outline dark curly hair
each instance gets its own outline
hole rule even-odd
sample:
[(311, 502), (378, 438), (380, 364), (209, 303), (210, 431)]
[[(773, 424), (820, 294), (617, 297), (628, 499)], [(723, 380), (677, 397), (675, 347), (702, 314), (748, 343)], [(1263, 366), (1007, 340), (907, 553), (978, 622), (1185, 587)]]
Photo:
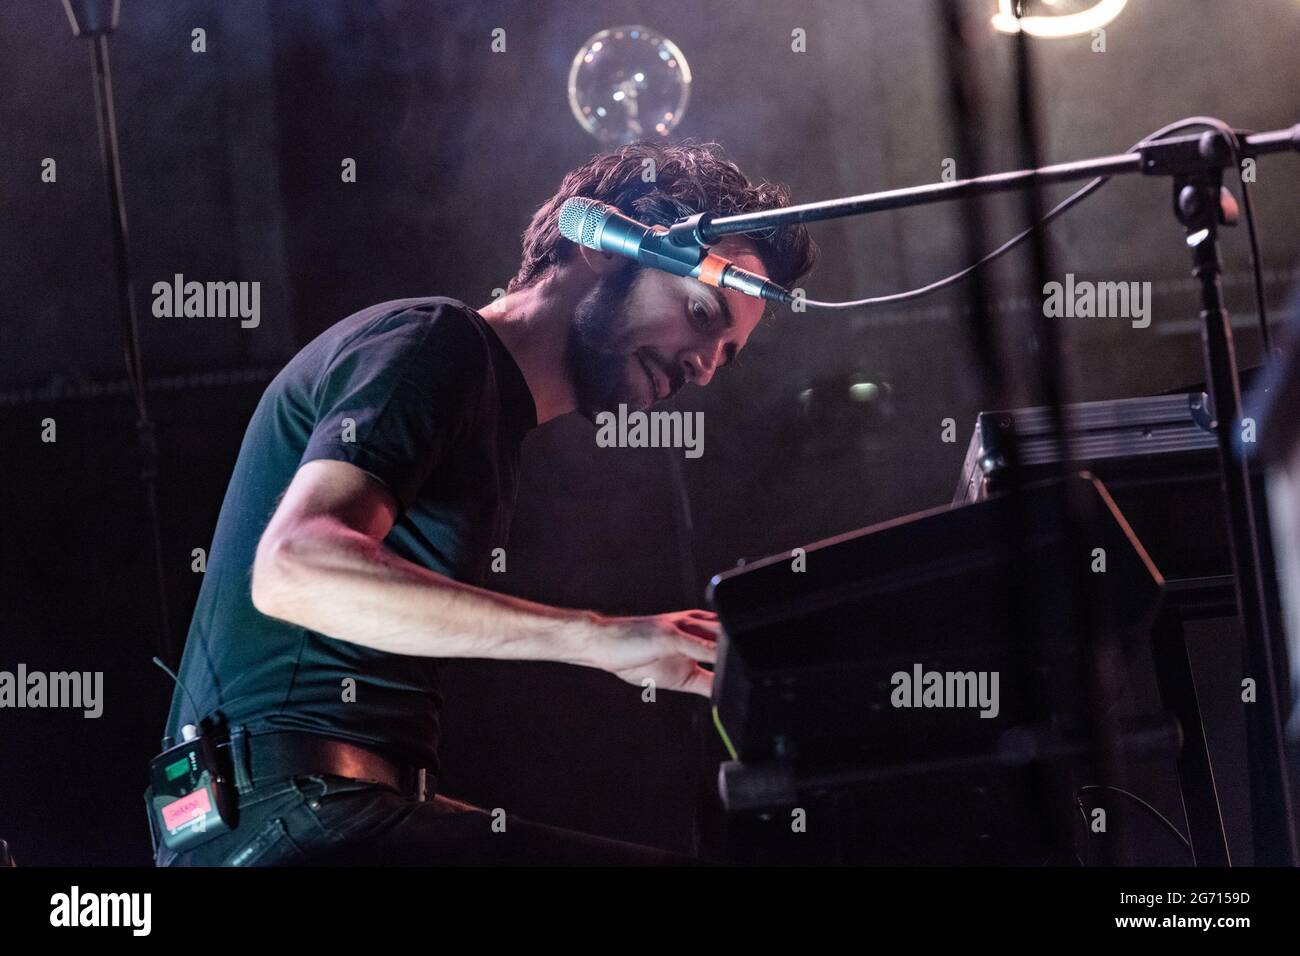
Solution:
[[(764, 181), (754, 184), (727, 158), (717, 143), (688, 140), (676, 143), (641, 141), (599, 154), (565, 176), (557, 192), (537, 210), (523, 235), (523, 256), (517, 275), (509, 282), (508, 292), (530, 285), (569, 257), (575, 245), (559, 235), (558, 210), (567, 199), (577, 196), (597, 199), (648, 225), (670, 225), (679, 218), (707, 210), (722, 216), (788, 206), (791, 194), (785, 185)], [(802, 224), (748, 235), (772, 280), (788, 288), (812, 269), (818, 249)], [(653, 161), (654, 181), (645, 182), (646, 159)]]

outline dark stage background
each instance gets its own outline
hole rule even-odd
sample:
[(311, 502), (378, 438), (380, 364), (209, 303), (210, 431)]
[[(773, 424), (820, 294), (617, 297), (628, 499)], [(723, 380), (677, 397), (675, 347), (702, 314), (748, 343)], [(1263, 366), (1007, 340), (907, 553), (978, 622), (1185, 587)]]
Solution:
[[(748, 174), (788, 181), (800, 201), (935, 181), (953, 146), (932, 4), (873, 0), (446, 3), (381, 0), (126, 0), (112, 52), (144, 359), (162, 449), (161, 494), (174, 634), (179, 646), (201, 578), (190, 570), (192, 548), (206, 548), (243, 429), (265, 381), (309, 338), (351, 312), (384, 299), (444, 293), (481, 306), (514, 274), (520, 229), (567, 171), (597, 149), (569, 114), (564, 91), (570, 58), (601, 27), (645, 22), (678, 42), (695, 72), (692, 100), (679, 134), (720, 140)], [(0, 711), (0, 829), (24, 864), (146, 863), (150, 850), (141, 797), (166, 712), (171, 682), (150, 663), (158, 627), (131, 406), (125, 391), (86, 42), (74, 38), (56, 0), (19, 0), (0, 11), (0, 408), (3, 621), (0, 668), (105, 671), (105, 715), (94, 721), (66, 711)], [(707, 577), (738, 562), (950, 500), (976, 411), (984, 407), (956, 291), (901, 308), (843, 316), (783, 313), (756, 333), (738, 368), (679, 398), (679, 408), (706, 412), (706, 454), (694, 461), (665, 450), (598, 449), (585, 421), (562, 419), (531, 435), (504, 590), (556, 604), (635, 614), (700, 605)], [(652, 706), (611, 676), (558, 666), (454, 662), (446, 667), (445, 793), (535, 819), (677, 849), (717, 840), (713, 777), (720, 756), (703, 700), (664, 695)], [(1132, 0), (1095, 54), (1087, 37), (1036, 42), (1047, 162), (1123, 151), (1153, 128), (1190, 114), (1217, 115), (1242, 128), (1268, 129), (1295, 123), (1300, 5), (1293, 0)], [(1149, 330), (1115, 319), (1065, 319), (1074, 397), (1091, 400), (1149, 394), (1201, 379), (1195, 292), (1165, 183), (1129, 178), (1111, 184), (1049, 229), (1057, 268), (1087, 279), (1153, 281), (1156, 301)], [(814, 298), (833, 299), (908, 289), (964, 266), (956, 210), (937, 207), (813, 227), (824, 257), (805, 285)], [(1269, 301), (1278, 317), (1300, 272), (1300, 194), (1293, 160), (1261, 162), (1256, 200)], [(262, 324), (244, 330), (237, 319), (154, 319), (149, 287), (178, 273), (187, 279), (261, 282)], [(1011, 38), (977, 30), (990, 110), (979, 136), (991, 170), (1013, 166)], [(1226, 241), (1226, 287), (1243, 363), (1259, 357), (1243, 229)], [(1224, 784), (1234, 842), (1243, 834), (1239, 741), (1223, 740)], [(1039, 307), (1017, 280), (1024, 260), (1013, 256), (998, 270), (1001, 317)], [(874, 403), (825, 402), (803, 415), (799, 394), (842, 395), (854, 380), (880, 384)], [(1011, 196), (993, 203), (989, 236), (1009, 235), (1020, 206)], [(357, 183), (340, 182), (342, 158), (357, 160)], [(207, 30), (207, 53), (191, 52), (191, 30)], [(490, 52), (493, 28), (507, 30), (507, 52)], [(793, 28), (807, 30), (807, 53), (791, 52)], [(57, 183), (40, 182), (45, 157), (57, 160)], [(44, 418), (57, 420), (57, 443), (40, 441)], [(677, 470), (688, 493), (689, 515), (672, 489)], [(958, 422), (957, 442), (940, 440), (945, 418)], [(1172, 815), (1167, 787), (1149, 797)], [(970, 2), (984, 21), (996, 3)]]

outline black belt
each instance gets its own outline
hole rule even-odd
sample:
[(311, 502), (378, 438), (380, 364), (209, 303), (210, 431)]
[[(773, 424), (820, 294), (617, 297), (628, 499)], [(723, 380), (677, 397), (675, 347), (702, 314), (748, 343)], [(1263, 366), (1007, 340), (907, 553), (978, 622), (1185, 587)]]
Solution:
[(361, 746), (336, 739), (300, 732), (276, 732), (252, 735), (237, 727), (230, 740), (218, 746), (228, 749), (234, 768), (236, 786), (241, 795), (268, 781), (304, 774), (327, 774), (382, 784), (420, 801), (427, 798), (426, 774), (423, 768), (401, 763)]

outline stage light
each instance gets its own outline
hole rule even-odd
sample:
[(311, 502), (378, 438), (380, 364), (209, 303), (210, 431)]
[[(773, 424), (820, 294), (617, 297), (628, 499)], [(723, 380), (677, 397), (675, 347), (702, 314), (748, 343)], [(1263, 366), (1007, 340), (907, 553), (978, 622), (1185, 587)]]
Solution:
[(692, 71), (678, 46), (657, 31), (641, 26), (623, 26), (600, 31), (584, 43), (572, 61), (568, 82), (568, 99), (575, 118), (586, 131), (606, 145), (624, 144), (639, 139), (666, 136), (680, 123), (689, 99)]
[(876, 383), (868, 381), (856, 382), (849, 386), (849, 396), (853, 401), (862, 402), (869, 402), (874, 400), (879, 393), (879, 387)]
[(1000, 32), (1013, 34), (1022, 29), (1030, 36), (1045, 38), (1058, 38), (1086, 34), (1109, 23), (1124, 9), (1129, 0), (1040, 0), (1040, 5), (1060, 11), (1049, 14), (1015, 16), (1015, 0), (998, 0), (998, 10), (992, 18), (992, 25)]

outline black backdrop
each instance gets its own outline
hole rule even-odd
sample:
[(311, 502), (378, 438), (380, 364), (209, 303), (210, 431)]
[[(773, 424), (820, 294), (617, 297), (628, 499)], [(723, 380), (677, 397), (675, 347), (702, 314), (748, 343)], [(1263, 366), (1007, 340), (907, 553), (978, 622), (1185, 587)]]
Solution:
[[(930, 3), (847, 0), (732, 2), (484, 3), (228, 0), (126, 1), (112, 51), (145, 361), (162, 448), (162, 498), (174, 635), (180, 641), (198, 584), (190, 552), (207, 544), (243, 428), (265, 379), (313, 334), (359, 307), (401, 295), (450, 294), (481, 305), (513, 274), (519, 230), (565, 172), (596, 148), (570, 116), (563, 91), (569, 60), (583, 39), (603, 27), (644, 21), (674, 38), (697, 79), (681, 134), (718, 139), (750, 173), (789, 181), (801, 200), (934, 181), (952, 148)], [(73, 38), (56, 0), (21, 0), (0, 13), (0, 440), (4, 449), (1, 669), (104, 670), (106, 706), (98, 721), (56, 711), (0, 711), (0, 829), (24, 863), (140, 863), (149, 857), (140, 797), (171, 687), (150, 662), (157, 630), (132, 418), (122, 376), (86, 44)], [(707, 576), (736, 562), (949, 500), (980, 398), (955, 294), (868, 316), (782, 315), (755, 336), (740, 367), (678, 405), (706, 412), (706, 455), (676, 462), (667, 451), (597, 449), (584, 422), (560, 420), (530, 437), (505, 589), (554, 603), (640, 613), (699, 603)], [(533, 818), (680, 849), (716, 834), (710, 788), (718, 756), (704, 702), (663, 696), (652, 706), (610, 677), (556, 666), (456, 662), (448, 667), (444, 790)], [(1242, 127), (1270, 128), (1296, 122), (1298, 5), (1291, 0), (1132, 0), (1096, 54), (1086, 38), (1037, 43), (1048, 160), (1120, 151), (1152, 128), (1190, 113), (1217, 114)], [(1200, 378), (1194, 293), (1163, 183), (1119, 181), (1051, 228), (1056, 263), (1082, 277), (1154, 282), (1153, 327), (1134, 331), (1122, 320), (1066, 320), (1076, 398), (1125, 397)], [(822, 299), (895, 290), (933, 279), (962, 265), (954, 213), (934, 208), (815, 228), (826, 254), (806, 286)], [(1293, 161), (1261, 164), (1256, 192), (1270, 302), (1279, 307), (1300, 272), (1300, 195)], [(177, 273), (199, 280), (261, 281), (263, 321), (255, 330), (231, 320), (153, 318), (148, 287)], [(1010, 164), (1010, 44), (990, 29), (978, 34), (990, 103), (980, 134), (993, 168)], [(1230, 236), (1224, 267), (1244, 361), (1257, 358), (1243, 236)], [(799, 393), (839, 396), (848, 381), (884, 384), (875, 403), (833, 402), (818, 416), (800, 415)], [(1030, 307), (1014, 257), (998, 272), (1005, 317)], [(1010, 230), (1016, 202), (995, 206), (992, 233)], [(670, 477), (679, 469), (690, 503), (686, 522)], [(342, 158), (357, 159), (357, 183), (339, 181)], [(43, 419), (57, 420), (58, 442), (40, 442)], [(792, 29), (807, 31), (807, 53), (790, 51)], [(506, 29), (506, 52), (489, 51), (493, 28)], [(40, 182), (44, 158), (57, 160), (57, 182)], [(191, 52), (193, 29), (206, 30), (207, 53)], [(940, 440), (943, 419), (958, 422), (958, 441)]]

